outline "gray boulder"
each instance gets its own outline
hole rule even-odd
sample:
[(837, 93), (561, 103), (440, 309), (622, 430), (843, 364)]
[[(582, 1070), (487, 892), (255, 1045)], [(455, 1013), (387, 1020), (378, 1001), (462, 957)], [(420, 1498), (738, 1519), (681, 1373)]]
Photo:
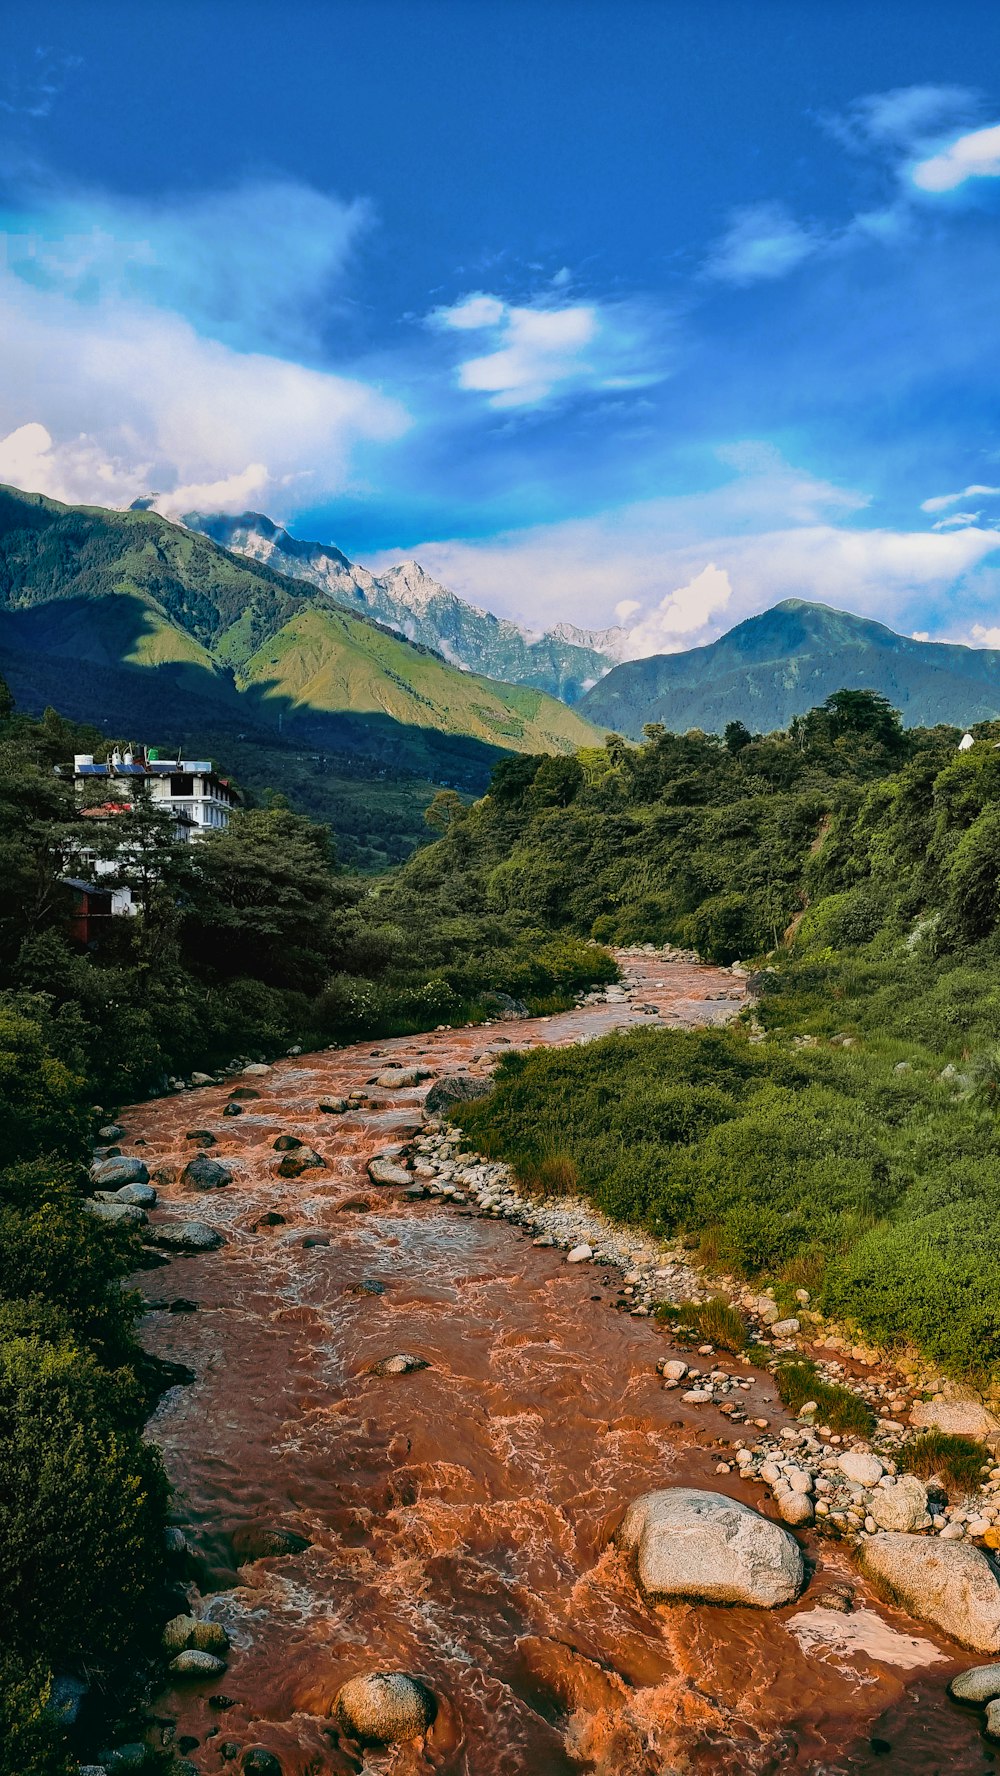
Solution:
[(203, 1620), (188, 1614), (181, 1614), (168, 1621), (163, 1629), (162, 1644), (166, 1651), (176, 1654), (192, 1648), (221, 1657), (228, 1652), (230, 1645), (229, 1635), (221, 1623)]
[(127, 1185), (137, 1183), (144, 1184), (149, 1182), (148, 1168), (140, 1158), (120, 1156), (96, 1162), (91, 1168), (90, 1175), (94, 1185), (106, 1190), (116, 1190)]
[(890, 1486), (877, 1486), (870, 1495), (869, 1513), (880, 1528), (887, 1531), (907, 1533), (925, 1525), (924, 1520), (927, 1516), (927, 1491), (923, 1483), (914, 1475), (903, 1474)]
[(424, 1107), (430, 1113), (446, 1111), (456, 1103), (474, 1101), (489, 1095), (493, 1088), (493, 1079), (466, 1073), (455, 1073), (438, 1079), (426, 1095)]
[(181, 1177), (182, 1186), (190, 1191), (202, 1192), (225, 1187), (230, 1184), (232, 1175), (227, 1166), (200, 1153), (186, 1165)]
[(223, 1237), (217, 1230), (202, 1222), (194, 1220), (160, 1222), (151, 1234), (151, 1242), (156, 1246), (166, 1250), (193, 1253), (216, 1249), (224, 1243)]
[(948, 1541), (902, 1533), (887, 1533), (868, 1538), (859, 1544), (858, 1557), (862, 1569), (889, 1598), (921, 1620), (931, 1623), (962, 1645), (976, 1652), (1000, 1653), (1000, 1586), (990, 1563), (980, 1549), (967, 1542)]
[(86, 1681), (67, 1675), (60, 1675), (53, 1679), (44, 1712), (47, 1717), (55, 1721), (60, 1727), (68, 1729), (76, 1724), (84, 1697), (88, 1694), (89, 1687)]
[(121, 1139), (125, 1133), (123, 1126), (113, 1122), (99, 1128), (98, 1137), (101, 1141), (112, 1142)]
[[(121, 1203), (147, 1208), (155, 1206), (157, 1201), (157, 1191), (151, 1184), (141, 1183), (135, 1183), (123, 1187), (114, 1193), (114, 1199)], [(103, 1197), (104, 1192), (96, 1192), (97, 1197)]]
[(334, 1711), (342, 1728), (355, 1739), (367, 1744), (393, 1744), (415, 1739), (426, 1731), (436, 1717), (437, 1707), (432, 1691), (419, 1680), (399, 1672), (374, 1672), (354, 1677), (343, 1686), (335, 1699)]
[(674, 1487), (642, 1495), (631, 1503), (616, 1537), (620, 1547), (635, 1553), (639, 1586), (647, 1600), (682, 1598), (774, 1608), (794, 1600), (804, 1583), (804, 1564), (798, 1544), (787, 1530), (737, 1501), (719, 1493), (683, 1487)]
[(949, 1685), (949, 1693), (954, 1700), (981, 1706), (1000, 1698), (1000, 1664), (994, 1663), (969, 1669), (958, 1674)]
[(416, 1067), (411, 1068), (391, 1067), (382, 1071), (375, 1076), (374, 1083), (384, 1089), (398, 1089), (415, 1087), (431, 1076), (428, 1069)]
[(97, 1218), (117, 1225), (143, 1225), (148, 1218), (144, 1209), (138, 1205), (104, 1197), (84, 1200), (82, 1205), (85, 1211)]
[(367, 1169), (371, 1182), (378, 1185), (396, 1186), (413, 1184), (413, 1177), (411, 1173), (391, 1158), (383, 1156), (377, 1156), (369, 1162)]
[(200, 1679), (218, 1676), (225, 1672), (226, 1664), (224, 1659), (211, 1653), (189, 1647), (181, 1652), (169, 1662), (168, 1670), (176, 1677)]

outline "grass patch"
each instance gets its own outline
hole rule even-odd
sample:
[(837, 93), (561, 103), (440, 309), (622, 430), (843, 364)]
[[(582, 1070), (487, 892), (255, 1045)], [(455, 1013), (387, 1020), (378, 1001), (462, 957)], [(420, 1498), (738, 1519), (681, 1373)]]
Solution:
[(802, 1359), (780, 1364), (776, 1372), (776, 1384), (780, 1399), (793, 1412), (798, 1413), (806, 1402), (813, 1401), (816, 1405), (816, 1423), (827, 1424), (836, 1433), (851, 1432), (867, 1436), (875, 1429), (875, 1415), (865, 1401), (846, 1388), (823, 1381), (814, 1362)]
[(930, 1429), (905, 1446), (898, 1458), (898, 1465), (904, 1470), (926, 1480), (936, 1476), (957, 1486), (969, 1489), (980, 1486), (983, 1468), (992, 1465), (990, 1452), (985, 1444), (970, 1436)]
[(656, 1317), (663, 1323), (669, 1324), (678, 1337), (690, 1342), (700, 1340), (732, 1352), (745, 1352), (749, 1342), (749, 1328), (742, 1315), (721, 1296), (702, 1303), (662, 1304), (656, 1309)]

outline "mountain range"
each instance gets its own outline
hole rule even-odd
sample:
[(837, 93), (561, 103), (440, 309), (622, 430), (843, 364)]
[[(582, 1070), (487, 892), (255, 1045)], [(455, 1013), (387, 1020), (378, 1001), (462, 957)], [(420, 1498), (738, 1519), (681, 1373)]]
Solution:
[(658, 655), (619, 664), (583, 697), (578, 710), (596, 725), (639, 740), (645, 724), (657, 722), (676, 732), (692, 729), (721, 733), (730, 721), (740, 721), (753, 732), (772, 732), (842, 688), (871, 689), (887, 697), (908, 726), (965, 725), (1000, 716), (1000, 651), (909, 639), (877, 622), (816, 603), (789, 599), (743, 622), (711, 644), (670, 655)]
[(619, 627), (592, 633), (564, 623), (538, 635), (467, 602), (435, 581), (416, 561), (405, 561), (379, 575), (354, 562), (333, 545), (301, 540), (262, 514), (247, 512), (239, 516), (192, 512), (185, 515), (184, 524), (236, 554), (314, 586), (336, 604), (375, 618), (411, 641), (432, 647), (454, 666), (512, 684), (533, 686), (572, 705), (621, 658), (627, 632)]
[[(67, 505), (0, 486), (0, 669), (21, 708), (37, 712), (50, 705), (73, 719), (93, 722), (115, 735), (215, 750), (250, 787), (283, 789), (321, 818), (353, 822), (360, 860), (374, 865), (410, 850), (420, 831), (420, 814), (438, 784), (481, 794), (494, 764), (506, 752), (569, 752), (599, 737), (580, 714), (532, 686), (503, 684), (456, 666), (370, 617), (342, 607), (313, 586), (230, 552), (204, 536), (147, 510), (118, 511)], [(399, 842), (382, 855), (381, 835), (386, 799), (392, 800)]]

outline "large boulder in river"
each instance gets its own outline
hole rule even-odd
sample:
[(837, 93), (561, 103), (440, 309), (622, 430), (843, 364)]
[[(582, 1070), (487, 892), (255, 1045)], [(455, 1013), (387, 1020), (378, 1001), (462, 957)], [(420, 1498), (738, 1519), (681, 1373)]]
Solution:
[(618, 1532), (618, 1546), (635, 1552), (638, 1583), (648, 1601), (682, 1598), (772, 1608), (791, 1602), (803, 1587), (804, 1563), (798, 1544), (786, 1529), (732, 1498), (719, 1493), (684, 1487), (674, 1487), (642, 1495), (631, 1503)]
[(432, 1691), (420, 1680), (398, 1672), (372, 1672), (350, 1679), (340, 1690), (335, 1700), (334, 1711), (343, 1731), (362, 1743), (385, 1745), (413, 1740), (424, 1733), (433, 1722), (438, 1710)]
[(224, 1244), (223, 1236), (215, 1229), (203, 1222), (193, 1220), (160, 1222), (148, 1236), (153, 1244), (163, 1249), (183, 1253), (194, 1253), (216, 1249)]
[(902, 1474), (890, 1485), (880, 1484), (870, 1493), (868, 1512), (880, 1528), (892, 1532), (908, 1532), (929, 1526), (927, 1491), (925, 1486), (914, 1474)]
[(149, 1175), (147, 1167), (141, 1159), (134, 1157), (121, 1156), (96, 1162), (91, 1168), (91, 1178), (95, 1186), (105, 1190), (116, 1190), (124, 1186), (135, 1183), (145, 1184), (149, 1182)]
[(372, 1183), (377, 1185), (392, 1186), (410, 1185), (413, 1181), (413, 1175), (390, 1155), (379, 1155), (370, 1160), (367, 1167), (368, 1175)]
[(97, 1198), (83, 1200), (82, 1208), (96, 1218), (118, 1225), (142, 1225), (148, 1218), (144, 1209), (139, 1205), (121, 1202), (112, 1197), (112, 1200)]
[(1000, 1653), (1000, 1584), (985, 1553), (968, 1542), (948, 1541), (903, 1533), (886, 1533), (867, 1538), (859, 1545), (858, 1558), (863, 1571), (889, 1599), (918, 1618), (935, 1626), (962, 1645), (978, 1652)]
[(467, 1073), (455, 1073), (438, 1079), (427, 1094), (423, 1108), (430, 1113), (446, 1111), (455, 1104), (462, 1102), (470, 1102), (487, 1096), (493, 1088), (492, 1079)]
[(181, 1176), (181, 1183), (184, 1188), (191, 1191), (202, 1192), (225, 1187), (230, 1184), (232, 1175), (229, 1169), (217, 1160), (213, 1160), (203, 1153), (200, 1153), (186, 1165)]

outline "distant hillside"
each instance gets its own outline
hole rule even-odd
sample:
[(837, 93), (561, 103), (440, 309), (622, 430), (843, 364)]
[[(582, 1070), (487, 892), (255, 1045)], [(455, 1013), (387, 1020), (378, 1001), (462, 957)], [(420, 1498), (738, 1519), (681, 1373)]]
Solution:
[(233, 553), (267, 565), (292, 578), (306, 581), (339, 605), (374, 617), (410, 640), (432, 647), (455, 666), (510, 683), (534, 686), (573, 705), (618, 659), (625, 632), (617, 628), (592, 634), (564, 623), (541, 635), (530, 634), (515, 623), (471, 605), (435, 581), (416, 561), (403, 562), (378, 576), (351, 560), (333, 545), (297, 539), (264, 515), (250, 512), (238, 516), (192, 513), (185, 515), (185, 525), (208, 536)]
[[(405, 854), (418, 835), (420, 807), (401, 812), (399, 785), (418, 782), (421, 807), (439, 782), (480, 793), (503, 752), (568, 752), (595, 739), (594, 730), (574, 711), (538, 690), (498, 683), (456, 668), (430, 649), (408, 642), (367, 617), (337, 609), (315, 588), (243, 559), (152, 512), (67, 507), (42, 497), (0, 487), (0, 668), (22, 709), (37, 711), (52, 703), (64, 714), (137, 738), (216, 747), (248, 782), (297, 793), (308, 775), (310, 813), (336, 821), (348, 801), (364, 861), (379, 861), (381, 805), (392, 802), (390, 857)], [(366, 812), (343, 793), (344, 779), (357, 776), (369, 783)], [(411, 836), (401, 842), (400, 821)]]
[(754, 733), (779, 730), (841, 688), (871, 689), (887, 697), (908, 726), (963, 725), (1000, 716), (1000, 652), (952, 644), (923, 642), (898, 635), (884, 625), (819, 604), (787, 599), (759, 616), (748, 619), (710, 645), (675, 654), (655, 656), (618, 665), (581, 702), (580, 713), (602, 728), (640, 739), (644, 724), (660, 722), (673, 731), (722, 732), (729, 721), (741, 721)]

